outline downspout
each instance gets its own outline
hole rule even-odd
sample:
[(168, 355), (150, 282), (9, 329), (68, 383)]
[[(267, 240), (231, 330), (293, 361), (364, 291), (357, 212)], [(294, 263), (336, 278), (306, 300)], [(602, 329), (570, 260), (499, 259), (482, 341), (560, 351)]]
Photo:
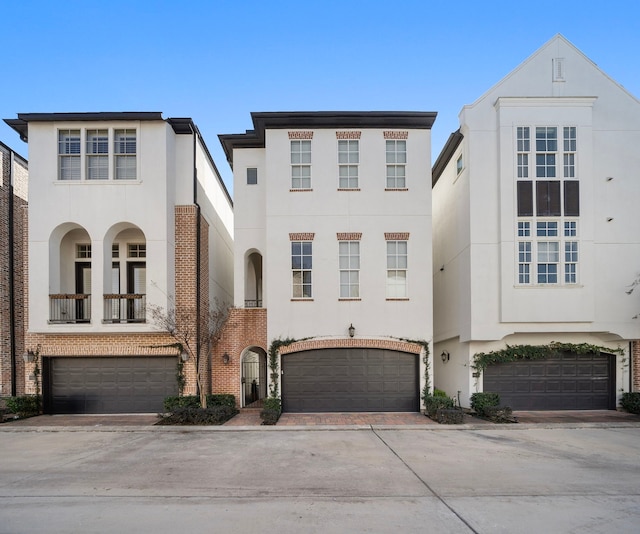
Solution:
[[(197, 372), (199, 371), (201, 342), (201, 326), (200, 322), (201, 306), (200, 302), (201, 296), (201, 275), (200, 271), (201, 263), (201, 226), (200, 222), (201, 214), (201, 208), (198, 202), (197, 187), (197, 174), (196, 153), (197, 133), (192, 122), (190, 122), (190, 127), (193, 137), (193, 202), (196, 207), (197, 212), (196, 223), (196, 360)], [(200, 385), (196, 380), (197, 394), (200, 395)]]
[(9, 286), (8, 290), (9, 304), (10, 340), (11, 390), (11, 396), (17, 396), (17, 381), (16, 334), (15, 301), (15, 293), (14, 286), (15, 282), (14, 263), (15, 258), (14, 251), (15, 242), (14, 213), (14, 191), (13, 187), (14, 173), (14, 152), (10, 151), (9, 169), (8, 206), (8, 264)]

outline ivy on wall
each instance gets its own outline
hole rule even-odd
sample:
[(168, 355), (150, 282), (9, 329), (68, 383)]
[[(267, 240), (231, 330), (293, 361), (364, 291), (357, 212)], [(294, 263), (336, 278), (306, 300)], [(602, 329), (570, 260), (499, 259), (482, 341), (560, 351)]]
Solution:
[(430, 370), (429, 357), (430, 353), (429, 346), (429, 342), (424, 340), (416, 340), (401, 338), (396, 338), (405, 342), (420, 345), (424, 350), (423, 362), (424, 364), (424, 373), (425, 385), (422, 392), (422, 398), (424, 399), (430, 395), (431, 382), (430, 384)]
[(291, 344), (299, 340), (291, 338), (279, 339), (279, 338), (272, 341), (268, 351), (268, 362), (270, 371), (269, 396), (272, 398), (279, 398), (279, 376), (278, 353), (280, 348)]
[(552, 342), (546, 345), (507, 345), (505, 349), (488, 352), (481, 352), (474, 354), (474, 364), (470, 367), (480, 374), (490, 365), (505, 363), (523, 360), (544, 360), (558, 355), (564, 352), (568, 352), (576, 354), (588, 354), (611, 353), (624, 354), (624, 350), (620, 348), (615, 349), (584, 343), (578, 344), (568, 343)]

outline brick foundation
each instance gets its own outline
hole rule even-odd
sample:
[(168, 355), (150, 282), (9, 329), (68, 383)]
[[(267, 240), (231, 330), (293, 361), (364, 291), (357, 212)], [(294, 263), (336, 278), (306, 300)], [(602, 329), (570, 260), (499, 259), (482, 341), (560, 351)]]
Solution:
[(636, 340), (631, 343), (632, 347), (631, 351), (632, 373), (632, 391), (640, 391), (640, 340)]

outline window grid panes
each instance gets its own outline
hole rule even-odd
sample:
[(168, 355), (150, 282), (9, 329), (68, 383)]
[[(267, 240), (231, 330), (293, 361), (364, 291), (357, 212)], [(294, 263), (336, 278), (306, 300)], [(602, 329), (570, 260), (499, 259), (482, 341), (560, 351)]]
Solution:
[[(517, 249), (516, 278), (518, 284), (575, 284), (579, 282), (578, 239), (578, 221), (580, 206), (577, 164), (577, 126), (515, 126), (515, 151), (514, 155), (518, 220), (516, 230)], [(533, 257), (531, 262), (523, 262), (523, 254)], [(529, 171), (529, 164), (536, 164), (534, 173)], [(526, 246), (521, 239), (531, 239)], [(534, 162), (527, 156), (533, 152)], [(532, 134), (536, 138), (530, 143)], [(521, 247), (530, 247), (526, 251)]]
[(79, 259), (90, 259), (91, 257), (91, 244), (77, 244), (76, 247), (76, 258)]
[(340, 280), (340, 298), (360, 298), (359, 287), (360, 253), (360, 241), (341, 241), (339, 244), (339, 258)]
[(128, 258), (146, 258), (146, 244), (128, 244)]
[(386, 178), (386, 187), (391, 189), (406, 188), (406, 166), (407, 160), (406, 145), (406, 141), (402, 140), (386, 140), (386, 161), (387, 165)]
[(81, 180), (81, 171), (80, 158), (81, 151), (80, 130), (62, 130), (58, 132), (59, 180)]
[(407, 291), (407, 267), (408, 269), (407, 241), (387, 241), (387, 298), (406, 298), (408, 294)]
[(311, 189), (311, 140), (292, 140), (290, 145), (291, 151), (291, 167), (292, 189)]
[(108, 179), (109, 168), (108, 149), (109, 140), (108, 139), (108, 130), (88, 130), (86, 134), (86, 152), (87, 174), (86, 178), (90, 180), (104, 180)]
[(293, 298), (312, 298), (312, 242), (308, 241), (291, 241), (291, 248), (292, 285), (292, 294)]
[(137, 140), (135, 130), (124, 129), (115, 131), (114, 142), (115, 166), (115, 180), (136, 180), (137, 166), (136, 160), (137, 154)]

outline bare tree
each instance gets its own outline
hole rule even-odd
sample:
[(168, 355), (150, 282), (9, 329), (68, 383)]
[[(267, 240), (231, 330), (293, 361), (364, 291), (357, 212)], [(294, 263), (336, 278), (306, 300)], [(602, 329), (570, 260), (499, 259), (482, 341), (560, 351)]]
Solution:
[(194, 365), (197, 389), (202, 408), (207, 408), (206, 393), (206, 377), (208, 370), (209, 357), (212, 350), (218, 342), (229, 314), (229, 307), (215, 299), (213, 308), (198, 317), (196, 307), (185, 308), (181, 307), (167, 310), (159, 306), (149, 306), (149, 314), (153, 322), (175, 340), (175, 343), (166, 346), (174, 347), (182, 353), (186, 353)]
[[(640, 286), (640, 272), (636, 277), (634, 281), (628, 286), (627, 285), (628, 289), (626, 292), (627, 295), (631, 295), (635, 289), (639, 286)], [(640, 315), (640, 314), (636, 314), (633, 318), (633, 319), (637, 319)]]

